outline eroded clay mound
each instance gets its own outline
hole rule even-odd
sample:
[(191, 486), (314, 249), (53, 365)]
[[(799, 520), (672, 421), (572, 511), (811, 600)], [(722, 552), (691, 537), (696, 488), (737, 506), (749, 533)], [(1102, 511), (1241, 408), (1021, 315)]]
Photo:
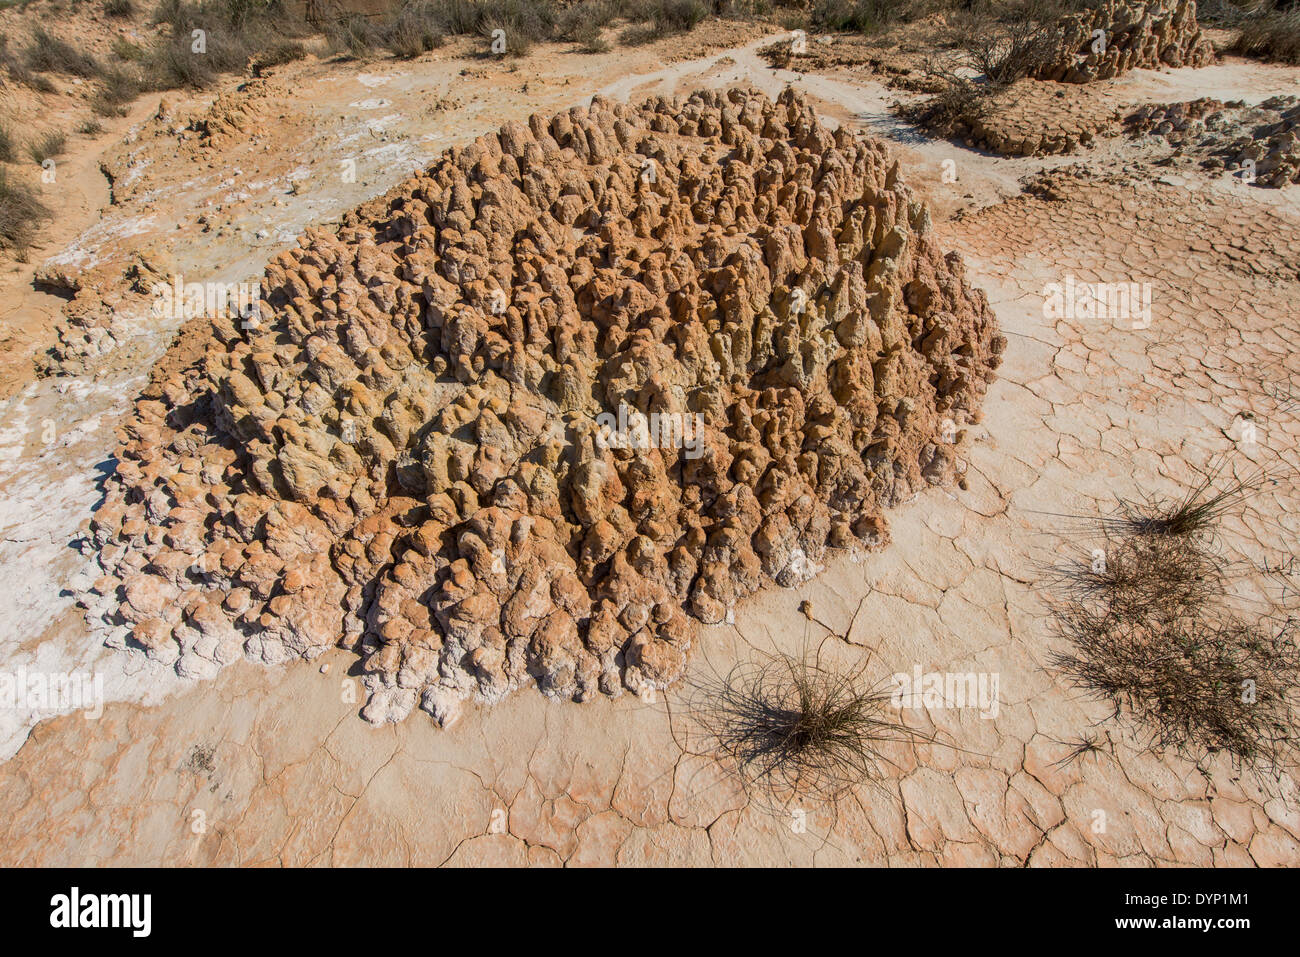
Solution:
[(1134, 69), (1170, 67), (1202, 67), (1214, 61), (1213, 48), (1198, 26), (1195, 0), (1149, 0), (1145, 2), (1123, 2), (1119, 0), (1107, 0), (1095, 8), (1065, 17), (1058, 24), (1062, 39), (1060, 55), (1038, 72), (1041, 79), (1080, 83), (1111, 78)]
[(1300, 182), (1300, 97), (1278, 95), (1253, 106), (1240, 101), (1224, 102), (1210, 98), (1172, 104), (1152, 105), (1141, 108), (1126, 119), (1126, 127), (1132, 136), (1148, 135), (1162, 138), (1177, 150), (1173, 158), (1199, 158), (1202, 166), (1209, 170), (1237, 170), (1253, 185), (1278, 188)]
[(1172, 104), (1149, 104), (1136, 110), (1125, 119), (1125, 129), (1131, 136), (1154, 135), (1163, 137), (1173, 144), (1182, 145), (1195, 141), (1222, 123), (1225, 110), (1245, 105), (1240, 100), (1229, 103), (1207, 97), (1191, 101)]
[[(483, 137), (348, 217), (337, 233), (314, 229), (267, 267), (260, 324), (247, 330), (239, 319), (192, 322), (157, 368), (121, 437), (120, 461), (91, 529), (103, 569), (98, 610), (119, 634), (184, 674), (206, 675), (242, 654), (267, 662), (317, 654), (338, 641), (364, 655), (369, 720), (399, 720), (419, 702), (441, 719), (464, 696), (494, 699), (532, 679), (547, 693), (580, 699), (667, 684), (683, 670), (696, 619), (713, 623), (769, 579), (788, 586), (814, 573), (827, 551), (884, 544), (883, 509), (954, 473), (953, 431), (972, 418), (1005, 345), (983, 295), (966, 285), (960, 261), (935, 247), (928, 220), (879, 142), (824, 128), (800, 98), (733, 91), (629, 107), (604, 101)], [(638, 415), (702, 417), (697, 440), (646, 442)], [(596, 416), (622, 408), (631, 434), (602, 432)]]
[(957, 124), (953, 132), (972, 146), (1005, 156), (1024, 156), (1066, 154), (1092, 147), (1098, 138), (1119, 130), (1120, 101), (1117, 95), (1103, 85), (1076, 87), (1024, 78), (992, 96), (985, 109)]

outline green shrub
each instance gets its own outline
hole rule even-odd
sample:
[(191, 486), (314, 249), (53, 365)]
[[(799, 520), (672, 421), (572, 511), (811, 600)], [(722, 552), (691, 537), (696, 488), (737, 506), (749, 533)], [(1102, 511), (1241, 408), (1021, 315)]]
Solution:
[(480, 6), (477, 32), (486, 37), (499, 29), (505, 32), (506, 52), (515, 55), (525, 54), (536, 43), (553, 39), (556, 23), (556, 10), (552, 5), (528, 3), (523, 0), (485, 0)]
[(441, 45), (445, 37), (445, 26), (434, 4), (420, 0), (403, 6), (386, 32), (385, 43), (389, 50), (401, 59), (412, 59)]
[[(155, 15), (155, 23), (170, 26), (169, 34), (158, 41), (147, 60), (148, 85), (154, 89), (203, 88), (211, 85), (219, 74), (256, 69), (257, 65), (270, 66), (276, 58), (297, 52), (292, 42), (306, 36), (310, 31), (305, 22), (287, 10), (280, 0), (209, 0), (195, 3), (188, 0), (163, 0)], [(202, 30), (202, 43), (196, 45), (195, 30)]]
[(305, 57), (307, 52), (305, 46), (299, 41), (292, 40), (279, 43), (256, 54), (251, 61), (252, 72), (257, 76), (261, 76), (265, 70), (299, 60)]
[(354, 58), (358, 58), (371, 54), (381, 43), (383, 39), (380, 31), (365, 17), (357, 15), (348, 15), (330, 25), (327, 32), (330, 49), (335, 53)]
[(114, 58), (126, 62), (138, 63), (146, 60), (149, 52), (143, 47), (123, 37), (119, 36), (113, 39), (111, 46)]
[(127, 111), (126, 106), (144, 91), (145, 84), (138, 78), (122, 70), (110, 69), (103, 74), (101, 90), (92, 98), (91, 105), (94, 112), (101, 116), (124, 116)]
[(623, 42), (634, 45), (648, 43), (670, 36), (690, 31), (711, 13), (711, 7), (702, 0), (643, 0), (627, 10), (627, 18), (638, 23), (622, 32), (621, 38)]
[(588, 45), (596, 43), (601, 36), (602, 30), (620, 16), (623, 5), (613, 0), (579, 0), (581, 1), (563, 9), (558, 14), (555, 27), (557, 36), (562, 39)]
[(896, 22), (908, 7), (908, 0), (815, 0), (810, 11), (810, 20), (814, 29), (839, 32), (875, 33)]
[(56, 88), (52, 82), (44, 76), (31, 70), (23, 58), (18, 56), (10, 49), (7, 35), (0, 34), (0, 67), (4, 68), (14, 82), (28, 87), (38, 92), (47, 93), (54, 92)]

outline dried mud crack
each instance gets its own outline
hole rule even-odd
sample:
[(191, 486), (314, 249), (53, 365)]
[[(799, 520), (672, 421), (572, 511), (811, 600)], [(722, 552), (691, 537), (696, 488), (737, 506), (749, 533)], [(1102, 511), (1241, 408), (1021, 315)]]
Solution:
[(266, 268), (258, 323), (220, 317), (190, 322), (161, 361), (119, 435), (118, 465), (90, 531), (101, 567), (89, 612), (121, 643), (192, 676), (208, 676), (243, 655), (269, 663), (316, 655), (338, 642), (363, 656), (369, 721), (398, 721), (419, 704), (445, 722), (463, 697), (493, 700), (534, 680), (544, 693), (578, 700), (667, 685), (682, 673), (697, 620), (714, 623), (768, 580), (790, 586), (815, 574), (828, 549), (878, 548), (889, 539), (883, 511), (929, 485), (950, 482), (961, 468), (953, 441), (978, 410), (1005, 345), (984, 295), (966, 284), (960, 259), (935, 245), (928, 218), (879, 142), (825, 126), (791, 90), (774, 100), (739, 89), (628, 107), (604, 100), (484, 136), (346, 217), (339, 231), (312, 230)]

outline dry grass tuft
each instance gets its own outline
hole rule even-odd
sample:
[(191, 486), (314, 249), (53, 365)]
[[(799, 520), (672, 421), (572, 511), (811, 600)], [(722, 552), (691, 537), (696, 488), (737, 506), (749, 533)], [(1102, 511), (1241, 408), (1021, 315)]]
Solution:
[(1267, 9), (1241, 23), (1241, 30), (1232, 47), (1233, 52), (1270, 61), (1291, 64), (1300, 64), (1300, 6), (1292, 4), (1288, 9), (1279, 4)]
[(10, 178), (7, 172), (0, 170), (0, 248), (14, 251), (19, 259), (25, 259), (27, 250), (40, 224), (52, 218), (52, 213), (26, 184)]
[(1148, 746), (1155, 751), (1172, 750), (1196, 759), (1223, 750), (1245, 765), (1272, 770), (1292, 763), (1296, 730), (1295, 692), (1300, 682), (1300, 654), (1292, 621), (1207, 620), (1203, 615), (1190, 612), (1163, 621), (1155, 616), (1100, 615), (1077, 610), (1060, 618), (1060, 627), (1073, 650), (1053, 655), (1052, 662), (1075, 687), (1110, 701), (1118, 712), (1125, 711), (1137, 717), (1148, 734)]
[(1220, 518), (1263, 487), (1269, 476), (1262, 470), (1254, 469), (1245, 478), (1223, 477), (1226, 460), (1201, 472), (1201, 478), (1180, 497), (1173, 499), (1152, 495), (1138, 500), (1118, 499), (1115, 509), (1109, 514), (1095, 519), (1084, 519), (1109, 536), (1162, 536), (1203, 537), (1212, 534)]
[(728, 672), (696, 683), (689, 691), (689, 713), (709, 741), (715, 754), (736, 768), (747, 789), (783, 804), (797, 797), (833, 802), (856, 786), (878, 781), (892, 764), (884, 750), (891, 743), (912, 742), (924, 737), (900, 722), (888, 683), (869, 683), (863, 679), (868, 662), (844, 673), (821, 664), (820, 651), (798, 657), (776, 653), (734, 666)]
[(1140, 535), (1111, 541), (1094, 555), (1049, 566), (1044, 569), (1043, 579), (1062, 600), (1087, 606), (1101, 602), (1118, 614), (1133, 616), (1151, 610), (1200, 604), (1223, 592), (1224, 570), (1222, 564), (1197, 543), (1184, 537)]
[(65, 151), (67, 143), (67, 134), (61, 131), (48, 131), (29, 144), (29, 155), (38, 164), (42, 164), (46, 160), (60, 155)]
[(1293, 619), (1288, 616), (1249, 617), (1231, 609), (1226, 584), (1231, 564), (1219, 554), (1214, 536), (1221, 518), (1264, 484), (1264, 472), (1222, 480), (1223, 466), (1209, 469), (1180, 498), (1121, 500), (1111, 514), (1082, 519), (1103, 535), (1107, 546), (1097, 559), (1050, 566), (1045, 575), (1053, 628), (1068, 648), (1050, 655), (1050, 664), (1073, 687), (1111, 704), (1117, 716), (1133, 718), (1150, 751), (1171, 750), (1198, 761), (1223, 750), (1238, 764), (1260, 771), (1275, 771), (1294, 763), (1300, 660)]
[(33, 31), (30, 43), (25, 52), (26, 66), (33, 71), (65, 74), (81, 78), (93, 78), (99, 74), (101, 67), (94, 57), (77, 49), (70, 44), (53, 36), (39, 26)]

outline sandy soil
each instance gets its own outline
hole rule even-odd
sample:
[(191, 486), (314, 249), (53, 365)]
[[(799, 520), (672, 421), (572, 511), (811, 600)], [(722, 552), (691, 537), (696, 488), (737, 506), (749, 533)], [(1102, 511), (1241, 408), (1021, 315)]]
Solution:
[[(1085, 155), (1003, 159), (921, 136), (888, 108), (899, 93), (864, 71), (798, 73), (771, 68), (757, 52), (773, 38), (730, 24), (680, 42), (591, 56), (544, 48), (513, 64), (481, 59), (453, 46), (411, 63), (296, 63), (241, 91), (228, 82), (219, 96), (155, 98), (68, 157), (58, 223), (31, 264), (3, 273), (6, 399), (0, 407), (0, 586), (12, 598), (0, 612), (2, 667), (100, 671), (109, 703), (99, 719), (0, 711), (0, 863), (9, 864), (721, 864), (1300, 865), (1300, 823), (1295, 780), (1238, 773), (1224, 757), (1203, 765), (1146, 753), (1125, 726), (1060, 684), (1043, 668), (1052, 644), (1033, 567), (1051, 549), (1052, 513), (1082, 511), (1117, 494), (1176, 490), (1194, 465), (1227, 451), (1293, 470), (1299, 420), (1269, 395), (1260, 370), (1289, 357), (1300, 242), (1300, 193), (1157, 173), (1120, 141), (1103, 140)], [(240, 663), (197, 685), (102, 647), (73, 603), (85, 561), (76, 544), (112, 458), (113, 430), (145, 372), (176, 330), (128, 288), (137, 264), (198, 281), (247, 279), (309, 224), (327, 224), (448, 147), (535, 111), (548, 114), (599, 93), (629, 99), (739, 82), (774, 93), (793, 82), (832, 120), (888, 138), (914, 188), (931, 203), (944, 244), (963, 253), (971, 280), (987, 291), (1011, 343), (971, 445), (965, 490), (932, 491), (891, 514), (893, 546), (858, 562), (842, 558), (801, 588), (765, 592), (737, 609), (735, 624), (702, 629), (693, 673), (720, 672), (760, 650), (794, 650), (833, 631), (832, 652), (850, 664), (872, 650), (871, 672), (952, 671), (1000, 674), (999, 713), (935, 709), (904, 714), (937, 742), (896, 748), (894, 773), (832, 808), (808, 806), (806, 821), (757, 802), (692, 745), (677, 693), (576, 706), (523, 693), (441, 731), (423, 717), (376, 730), (356, 717), (363, 696), (348, 653), (271, 670)], [(35, 379), (32, 353), (55, 342), (65, 297), (32, 290), (34, 275), (111, 300), (129, 335), (74, 376)], [(1233, 61), (1203, 70), (1139, 71), (1107, 84), (1106, 95), (1134, 103), (1210, 96), (1256, 100), (1293, 89), (1300, 71)], [(1043, 287), (1070, 274), (1087, 281), (1153, 282), (1151, 327), (1044, 317)], [(1299, 525), (1295, 487), (1284, 482), (1253, 498), (1223, 530), (1227, 547), (1256, 561), (1283, 562)], [(1060, 166), (1060, 200), (1021, 194), (1021, 178)], [(1101, 750), (1068, 761), (1070, 742), (1096, 732)], [(1259, 426), (1254, 446), (1238, 441), (1244, 412)], [(355, 183), (339, 178), (345, 160), (356, 161)]]

